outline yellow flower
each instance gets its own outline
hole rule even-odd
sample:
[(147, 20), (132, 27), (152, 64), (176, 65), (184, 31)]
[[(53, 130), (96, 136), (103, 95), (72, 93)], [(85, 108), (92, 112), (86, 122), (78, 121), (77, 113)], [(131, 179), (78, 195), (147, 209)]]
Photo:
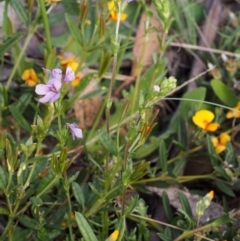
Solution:
[(212, 199), (214, 195), (214, 191), (212, 190), (209, 192), (208, 192), (206, 196), (210, 198), (211, 199)]
[(214, 147), (215, 147), (215, 151), (218, 155), (219, 154), (225, 150), (226, 149), (226, 145), (228, 141), (229, 142), (231, 138), (230, 137), (228, 134), (224, 133), (222, 133), (219, 137), (219, 138), (214, 137), (214, 138), (211, 139)]
[(38, 80), (36, 73), (33, 68), (28, 69), (24, 70), (24, 71), (21, 77), (26, 83), (28, 85), (31, 87), (35, 86), (37, 84)]
[(66, 69), (67, 67), (71, 67), (74, 72), (78, 69), (79, 64), (76, 57), (72, 57), (64, 59), (60, 57), (60, 61), (63, 68)]
[[(108, 7), (110, 14), (110, 20), (113, 21), (117, 21), (117, 10), (115, 4), (115, 0), (113, 0), (108, 3)], [(120, 21), (122, 21), (126, 20), (127, 16), (127, 14), (123, 13), (121, 13)]]
[(230, 119), (231, 118), (240, 118), (240, 101), (236, 104), (238, 105), (234, 107), (234, 110), (229, 110), (226, 115), (226, 118)]
[(75, 87), (80, 83), (81, 77), (81, 72), (78, 72), (76, 76), (75, 75), (75, 79), (71, 82), (71, 85)]
[(213, 132), (217, 130), (220, 126), (218, 123), (211, 123), (213, 120), (215, 116), (214, 115), (211, 111), (207, 110), (200, 110), (199, 112), (198, 110), (192, 118), (192, 122), (193, 120), (194, 124), (201, 128), (205, 131)]
[(110, 241), (116, 241), (119, 235), (119, 231), (117, 230), (115, 230), (109, 237), (107, 240)]

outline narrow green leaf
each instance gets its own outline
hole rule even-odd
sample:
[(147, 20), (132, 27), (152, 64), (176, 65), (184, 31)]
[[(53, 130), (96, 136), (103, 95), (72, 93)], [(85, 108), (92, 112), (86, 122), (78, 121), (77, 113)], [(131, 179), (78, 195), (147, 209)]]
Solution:
[(39, 226), (39, 225), (38, 221), (35, 220), (31, 218), (26, 215), (20, 215), (18, 218), (19, 222), (24, 226), (31, 229), (38, 230)]
[(21, 127), (26, 131), (29, 132), (31, 131), (31, 128), (29, 124), (24, 118), (18, 109), (18, 108), (13, 105), (10, 105), (9, 108), (10, 111), (16, 121), (19, 125)]
[(79, 28), (76, 23), (68, 13), (66, 13), (65, 16), (68, 27), (71, 33), (75, 38), (81, 46), (84, 46), (85, 45), (84, 40), (82, 36)]
[(188, 216), (192, 218), (193, 217), (191, 207), (188, 201), (188, 200), (184, 194), (180, 192), (179, 195), (180, 201), (183, 209), (187, 214)]
[(217, 179), (216, 182), (217, 187), (223, 192), (228, 195), (232, 197), (235, 197), (235, 195), (231, 188), (231, 186), (227, 184), (223, 181), (219, 179)]
[(116, 156), (118, 155), (118, 152), (116, 147), (113, 141), (109, 135), (105, 130), (100, 129), (99, 131), (98, 129), (99, 137), (100, 135), (100, 140), (104, 147), (112, 154)]
[(1, 165), (0, 167), (0, 190), (5, 190), (6, 186), (7, 186), (7, 174), (2, 167)]
[(238, 98), (234, 95), (232, 90), (221, 81), (219, 80), (213, 80), (211, 81), (211, 85), (212, 87), (214, 92), (219, 99), (226, 105), (231, 107), (235, 107), (238, 101)]
[[(206, 92), (206, 88), (202, 87), (200, 87), (188, 92), (187, 92), (183, 95), (181, 103), (180, 102), (179, 112), (183, 118), (184, 118), (188, 117), (188, 113), (193, 107), (197, 110), (199, 109), (202, 104), (201, 101), (203, 101), (205, 98)], [(194, 101), (184, 100), (185, 99), (190, 99), (197, 100), (200, 102), (192, 102)]]
[(98, 241), (92, 229), (85, 218), (81, 213), (77, 212), (75, 212), (75, 216), (77, 223), (79, 229), (85, 241)]
[(0, 207), (0, 215), (9, 215), (10, 214), (8, 210), (2, 207)]
[(81, 187), (78, 183), (74, 182), (72, 184), (72, 188), (74, 196), (76, 199), (79, 205), (81, 205), (83, 208), (85, 204), (85, 199), (83, 191)]
[(20, 230), (22, 229), (16, 229), (15, 233), (14, 231), (13, 241), (24, 241), (29, 240), (30, 237), (32, 233), (32, 230), (28, 229)]
[(37, 188), (37, 192), (36, 190), (37, 194), (38, 194), (45, 189), (45, 187), (50, 185), (51, 183), (55, 178), (55, 174), (53, 170), (51, 169), (50, 168), (46, 176), (44, 177), (43, 178), (40, 182)]
[(169, 199), (167, 193), (164, 191), (162, 195), (162, 200), (165, 213), (169, 222), (171, 222), (173, 219), (173, 213), (171, 208)]
[(19, 42), (22, 37), (22, 34), (20, 33), (16, 33), (14, 34), (8, 38), (1, 44), (0, 45), (0, 56), (4, 56), (5, 53), (9, 50), (18, 42)]
[(167, 171), (167, 152), (165, 142), (163, 140), (160, 142), (159, 149), (159, 154), (161, 167), (163, 172), (166, 173)]
[(137, 196), (135, 196), (131, 199), (130, 204), (127, 208), (124, 214), (126, 217), (131, 214), (131, 213), (133, 210), (137, 205), (137, 204), (139, 197)]
[(21, 2), (22, 1), (16, 0), (10, 0), (10, 4), (11, 4), (20, 20), (27, 26), (28, 26), (29, 22), (28, 16), (26, 11)]
[(221, 161), (221, 159), (215, 152), (215, 151), (211, 138), (213, 138), (209, 135), (208, 134), (206, 139), (207, 141), (207, 146), (210, 158), (211, 163), (213, 167), (218, 166), (220, 161)]
[(214, 168), (221, 176), (222, 177), (226, 179), (227, 181), (231, 182), (231, 177), (227, 175), (226, 171), (220, 166), (214, 166)]

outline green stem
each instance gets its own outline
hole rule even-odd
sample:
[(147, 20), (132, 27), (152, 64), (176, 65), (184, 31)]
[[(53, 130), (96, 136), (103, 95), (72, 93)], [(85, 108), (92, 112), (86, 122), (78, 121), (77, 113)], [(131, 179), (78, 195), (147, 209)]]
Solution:
[[(35, 163), (33, 164), (31, 170), (25, 183), (23, 187), (23, 190), (27, 190), (26, 189), (29, 185), (31, 181), (32, 177), (33, 174), (36, 167), (37, 162), (33, 162)], [(40, 152), (41, 145), (41, 141), (38, 141), (36, 152), (36, 155), (34, 156), (38, 156), (39, 150)]]
[(8, 222), (5, 228), (4, 229), (4, 230), (1, 236), (0, 237), (0, 241), (3, 241), (9, 230), (12, 226), (12, 225), (14, 218), (15, 217), (9, 217)]
[(22, 47), (17, 59), (16, 60), (13, 68), (7, 81), (6, 86), (7, 91), (8, 89), (9, 88), (13, 78), (16, 72), (24, 53), (25, 53), (27, 47), (35, 31), (35, 29), (38, 27), (34, 26), (36, 27), (32, 29), (34, 30), (28, 32), (26, 39), (23, 46)]
[(74, 241), (74, 239), (72, 227), (72, 220), (71, 215), (72, 217), (72, 211), (71, 200), (69, 190), (69, 183), (68, 181), (66, 171), (64, 174), (65, 190), (66, 192), (65, 193), (67, 197), (68, 214), (68, 226), (70, 238), (71, 241)]
[(51, 35), (50, 32), (49, 23), (46, 11), (45, 4), (44, 0), (39, 0), (39, 4), (41, 13), (43, 20), (44, 27), (45, 33), (46, 41), (48, 52), (49, 53), (53, 52), (52, 51)]
[(205, 174), (207, 175), (203, 175), (187, 176), (179, 176), (175, 178), (176, 177), (166, 176), (164, 175), (157, 177), (146, 179), (144, 179), (137, 181), (131, 184), (139, 184), (152, 182), (159, 181), (168, 181), (172, 180), (177, 181), (180, 183), (188, 182), (190, 181), (202, 179), (213, 179), (215, 178), (211, 175), (213, 174)]
[(139, 90), (140, 78), (142, 73), (143, 67), (143, 58), (145, 54), (148, 41), (149, 41), (149, 25), (150, 23), (149, 18), (149, 14), (146, 14), (145, 33), (144, 41), (140, 57), (138, 65), (136, 81), (134, 92), (133, 100), (131, 108), (131, 114), (133, 114), (135, 110), (137, 99), (138, 93), (139, 95)]
[(58, 181), (60, 177), (59, 176), (55, 176), (53, 180), (52, 178), (52, 181), (46, 186), (45, 187), (38, 195), (35, 196), (38, 198), (41, 196), (47, 191), (54, 185), (56, 181)]

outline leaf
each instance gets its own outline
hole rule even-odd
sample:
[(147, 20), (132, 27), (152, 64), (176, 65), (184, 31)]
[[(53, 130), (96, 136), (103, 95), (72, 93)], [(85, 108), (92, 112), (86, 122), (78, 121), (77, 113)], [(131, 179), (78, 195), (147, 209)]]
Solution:
[(8, 210), (2, 207), (0, 207), (0, 214), (3, 215), (9, 215), (10, 214)]
[(165, 142), (163, 140), (160, 142), (159, 149), (159, 154), (161, 167), (163, 172), (166, 173), (167, 171), (167, 152)]
[(39, 225), (38, 221), (35, 220), (31, 218), (26, 215), (20, 215), (18, 218), (19, 222), (24, 226), (31, 229), (38, 230), (39, 226)]
[(78, 227), (85, 241), (98, 241), (95, 235), (92, 230), (92, 229), (82, 214), (78, 212), (75, 212), (75, 218), (77, 222)]
[(24, 118), (18, 108), (13, 105), (11, 105), (8, 107), (11, 113), (16, 121), (19, 125), (21, 127), (26, 131), (29, 132), (31, 131), (31, 128), (29, 124)]
[(215, 79), (211, 81), (211, 85), (213, 89), (214, 92), (219, 99), (226, 105), (231, 107), (235, 107), (238, 101), (238, 98), (234, 95), (232, 90), (221, 81), (219, 80), (215, 80)]
[(16, 229), (15, 233), (14, 231), (13, 241), (24, 241), (29, 240), (30, 237), (32, 233), (32, 230), (28, 229), (20, 230), (21, 229)]
[(65, 16), (68, 27), (71, 33), (75, 38), (80, 45), (83, 46), (85, 45), (84, 40), (76, 23), (68, 13), (66, 13)]
[(0, 168), (0, 190), (5, 190), (5, 189), (7, 185), (7, 177), (6, 173), (2, 167), (1, 165)]
[(16, 33), (14, 34), (5, 40), (3, 44), (0, 44), (0, 56), (4, 56), (5, 53), (12, 48), (15, 44), (15, 43), (19, 42), (23, 35), (20, 33)]
[[(189, 109), (190, 111), (193, 107), (194, 106), (196, 110), (198, 110), (202, 104), (202, 102), (205, 98), (206, 94), (206, 88), (202, 87), (200, 87), (188, 92), (187, 92), (182, 96), (182, 100), (180, 104), (179, 111), (182, 117), (186, 118), (188, 115)], [(196, 101), (196, 102), (194, 101), (195, 99)], [(185, 99), (187, 100), (184, 100)]]
[(135, 196), (131, 199), (131, 200), (129, 205), (125, 211), (124, 215), (127, 217), (127, 216), (131, 214), (134, 209), (137, 205), (139, 198), (137, 195)]
[(37, 189), (36, 193), (38, 194), (42, 192), (45, 188), (46, 187), (50, 185), (53, 181), (55, 179), (55, 175), (54, 171), (50, 168), (47, 174), (40, 182), (37, 188)]
[(226, 183), (219, 179), (216, 179), (216, 184), (219, 189), (226, 194), (232, 197), (235, 197), (235, 195), (230, 186), (231, 185), (227, 185)]
[(181, 192), (179, 194), (180, 201), (183, 209), (187, 214), (188, 216), (192, 218), (193, 217), (191, 207), (188, 201), (188, 200), (185, 195)]
[(83, 208), (85, 204), (85, 199), (83, 191), (81, 187), (78, 183), (74, 182), (72, 184), (72, 188), (74, 196), (76, 199), (79, 205), (81, 205)]
[(173, 219), (173, 213), (171, 208), (169, 199), (167, 193), (164, 191), (162, 195), (162, 200), (165, 213), (169, 222), (171, 222)]
[(10, 0), (10, 4), (11, 4), (20, 20), (27, 26), (28, 26), (29, 22), (28, 16), (25, 9), (22, 4), (21, 1), (17, 0)]
[(112, 154), (116, 156), (118, 155), (118, 151), (113, 141), (109, 135), (105, 130), (100, 129), (99, 131), (98, 129), (99, 137), (100, 135), (100, 140), (104, 147)]

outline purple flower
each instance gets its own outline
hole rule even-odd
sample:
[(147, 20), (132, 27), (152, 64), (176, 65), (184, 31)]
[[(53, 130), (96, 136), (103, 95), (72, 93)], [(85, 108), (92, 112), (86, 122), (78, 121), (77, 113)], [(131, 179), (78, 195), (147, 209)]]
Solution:
[(61, 81), (62, 77), (62, 70), (60, 69), (53, 69), (52, 71), (47, 69), (42, 68), (44, 69), (43, 70), (53, 78), (58, 80)]
[(73, 124), (67, 124), (67, 126), (68, 126), (72, 136), (73, 140), (75, 140), (75, 137), (79, 139), (82, 139), (83, 138), (82, 131), (79, 127), (78, 129), (78, 125), (75, 123), (71, 123)]
[(65, 76), (63, 81), (65, 82), (63, 83), (67, 83), (73, 81), (75, 79), (75, 75), (74, 72), (71, 67), (67, 67)]
[[(35, 89), (35, 92), (39, 95), (46, 95), (40, 99), (39, 100), (40, 102), (45, 103), (49, 101), (51, 102), (55, 102), (60, 96), (60, 91), (61, 85), (62, 87), (61, 81), (56, 78), (53, 78), (48, 81), (46, 85), (42, 84), (38, 84)], [(51, 73), (55, 75), (56, 74), (52, 71)]]

